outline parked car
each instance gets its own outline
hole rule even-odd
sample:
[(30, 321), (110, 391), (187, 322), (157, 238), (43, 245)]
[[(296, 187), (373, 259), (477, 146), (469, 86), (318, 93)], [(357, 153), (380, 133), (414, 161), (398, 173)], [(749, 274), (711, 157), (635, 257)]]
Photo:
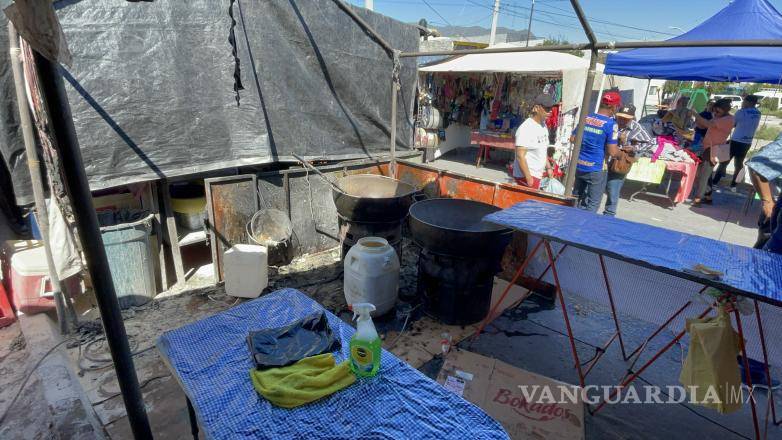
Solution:
[(743, 98), (737, 95), (726, 95), (716, 94), (712, 96), (712, 100), (716, 100), (726, 98), (731, 100), (731, 107), (735, 110), (740, 109), (742, 104)]
[(777, 110), (782, 109), (782, 91), (776, 90), (762, 90), (754, 94), (762, 99), (760, 100), (762, 107)]

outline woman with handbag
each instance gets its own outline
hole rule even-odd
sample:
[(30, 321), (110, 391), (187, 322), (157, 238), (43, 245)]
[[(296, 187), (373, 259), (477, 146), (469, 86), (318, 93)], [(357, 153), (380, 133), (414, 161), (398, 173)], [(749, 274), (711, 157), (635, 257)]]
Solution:
[(707, 129), (703, 142), (703, 151), (700, 156), (702, 161), (698, 168), (696, 179), (696, 186), (695, 195), (692, 202), (692, 207), (699, 207), (703, 203), (712, 204), (711, 178), (714, 167), (719, 163), (717, 149), (727, 148), (727, 142), (734, 124), (734, 117), (730, 115), (731, 103), (730, 99), (720, 99), (715, 102), (713, 109), (713, 118), (708, 120), (700, 116), (697, 112), (690, 110), (698, 127)]
[(633, 104), (622, 106), (615, 114), (619, 133), (619, 154), (609, 158), (606, 188), (607, 198), (603, 214), (610, 216), (616, 216), (620, 192), (626, 177), (636, 159), (635, 154), (637, 150), (649, 148), (654, 143), (653, 139), (635, 119), (636, 108)]

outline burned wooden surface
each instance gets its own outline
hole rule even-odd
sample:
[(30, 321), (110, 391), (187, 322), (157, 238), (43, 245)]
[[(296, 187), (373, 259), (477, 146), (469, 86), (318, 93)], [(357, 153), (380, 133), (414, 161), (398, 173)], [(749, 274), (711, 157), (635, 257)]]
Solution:
[(246, 227), (253, 214), (259, 210), (259, 204), (257, 186), (257, 177), (253, 175), (240, 175), (219, 178), (205, 179), (208, 221), (207, 227), (210, 235), (210, 242), (215, 272), (215, 281), (221, 281), (224, 275), (223, 260), (223, 255), (233, 244), (248, 243)]

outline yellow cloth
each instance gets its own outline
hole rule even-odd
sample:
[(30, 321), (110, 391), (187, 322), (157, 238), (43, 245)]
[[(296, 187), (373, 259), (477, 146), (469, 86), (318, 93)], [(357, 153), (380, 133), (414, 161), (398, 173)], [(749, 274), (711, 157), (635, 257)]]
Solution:
[(740, 408), (743, 402), (740, 373), (737, 358), (741, 345), (740, 337), (733, 329), (729, 315), (721, 308), (716, 317), (687, 320), (686, 328), (690, 335), (690, 347), (680, 377), (680, 382), (687, 387), (697, 387), (695, 396), (689, 388), (691, 400), (702, 406), (714, 409), (724, 414), (732, 412)]
[(331, 352), (311, 357), (305, 358), (291, 365), (284, 367), (261, 370), (254, 369), (250, 370), (250, 377), (257, 392), (276, 406), (287, 408), (292, 408), (309, 403), (334, 393), (356, 382), (356, 376), (351, 372), (347, 360), (337, 365)]

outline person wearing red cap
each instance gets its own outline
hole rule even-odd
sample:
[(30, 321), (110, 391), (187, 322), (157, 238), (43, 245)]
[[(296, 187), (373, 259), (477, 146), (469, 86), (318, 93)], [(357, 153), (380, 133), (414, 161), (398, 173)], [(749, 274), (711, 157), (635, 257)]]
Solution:
[[(574, 189), (574, 193), (578, 200), (577, 207), (597, 213), (606, 186), (605, 171), (606, 156), (616, 156), (618, 152), (618, 128), (613, 117), (616, 111), (621, 105), (621, 98), (618, 92), (610, 91), (603, 94), (598, 112), (589, 114), (586, 118), (582, 142), (577, 164)], [(576, 141), (572, 135), (571, 142)]]

